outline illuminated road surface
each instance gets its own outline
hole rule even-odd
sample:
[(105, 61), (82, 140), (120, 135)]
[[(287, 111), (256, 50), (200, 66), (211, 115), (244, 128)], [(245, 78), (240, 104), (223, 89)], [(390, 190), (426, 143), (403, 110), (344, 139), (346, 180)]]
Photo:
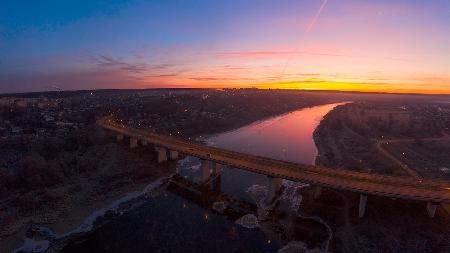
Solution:
[(120, 134), (144, 140), (155, 145), (189, 155), (246, 170), (274, 177), (280, 178), (341, 190), (351, 191), (360, 193), (397, 198), (436, 202), (450, 203), (450, 182), (423, 179), (419, 180), (408, 177), (399, 177), (378, 175), (366, 173), (332, 169), (316, 166), (299, 164), (262, 157), (203, 145), (170, 136), (166, 136), (131, 128), (114, 123), (107, 118), (104, 118), (98, 121), (99, 125)]

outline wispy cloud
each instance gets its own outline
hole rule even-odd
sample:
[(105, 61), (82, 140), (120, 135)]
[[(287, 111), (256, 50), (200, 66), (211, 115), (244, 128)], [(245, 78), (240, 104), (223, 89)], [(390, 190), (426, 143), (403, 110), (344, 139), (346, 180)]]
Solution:
[(94, 62), (98, 67), (102, 68), (122, 70), (131, 74), (145, 74), (157, 72), (167, 70), (179, 66), (176, 64), (169, 63), (155, 64), (151, 64), (139, 61), (140, 62), (131, 62), (127, 61), (117, 58), (109, 56), (103, 55), (92, 58)]
[(153, 65), (152, 64), (151, 69), (156, 70), (161, 70), (168, 69), (179, 65), (175, 64), (171, 64), (165, 63), (167, 64), (163, 64)]
[(179, 73), (173, 73), (169, 74), (165, 74), (151, 75), (147, 75), (143, 77), (150, 78), (158, 78), (171, 77), (175, 77), (179, 75)]
[(262, 56), (283, 55), (291, 54), (294, 52), (292, 51), (233, 51), (231, 52), (219, 52), (218, 55), (225, 56)]
[(148, 64), (144, 63), (129, 63), (119, 59), (103, 55), (94, 58), (94, 60), (100, 68), (114, 68), (118, 69), (132, 73), (139, 74), (144, 72), (148, 70)]
[(229, 78), (219, 77), (191, 77), (187, 79), (198, 81), (236, 81), (253, 80), (250, 78), (233, 78), (227, 77)]
[(220, 57), (231, 58), (259, 58), (263, 57), (270, 58), (282, 58), (287, 56), (291, 57), (297, 55), (320, 56), (337, 57), (363, 59), (369, 59), (386, 60), (396, 62), (412, 62), (413, 60), (407, 58), (391, 57), (359, 55), (351, 54), (352, 53), (337, 52), (335, 53), (329, 50), (312, 50), (294, 51), (296, 50), (288, 51), (277, 50), (257, 51), (240, 51), (220, 52), (215, 55)]
[(320, 52), (302, 51), (279, 51), (273, 50), (275, 51), (241, 51), (221, 52), (217, 53), (218, 56), (227, 57), (268, 57), (292, 55), (308, 55), (325, 56), (346, 57), (354, 57), (352, 56), (343, 54), (335, 53), (324, 53)]
[(43, 73), (33, 73), (25, 74), (21, 73), (4, 75), (0, 76), (0, 84), (11, 84), (9, 85), (0, 85), (0, 93), (33, 91), (39, 91), (48, 90), (50, 85), (66, 90), (74, 90), (91, 89), (94, 87), (98, 89), (107, 88), (124, 88), (135, 87), (143, 83), (138, 77), (132, 76), (125, 71), (110, 69), (102, 69), (100, 70), (79, 71), (67, 72)]

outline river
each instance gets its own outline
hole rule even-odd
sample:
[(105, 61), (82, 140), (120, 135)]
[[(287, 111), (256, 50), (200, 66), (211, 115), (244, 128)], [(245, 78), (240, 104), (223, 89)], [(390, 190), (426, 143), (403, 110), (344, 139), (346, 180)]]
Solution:
[[(223, 166), (221, 174), (206, 186), (198, 185), (200, 161), (192, 157), (187, 157), (177, 163), (177, 174), (142, 193), (120, 202), (93, 217), (99, 217), (94, 224), (84, 224), (85, 228), (62, 236), (53, 235), (53, 242), (68, 240), (61, 252), (270, 252), (283, 251), (289, 248), (302, 248), (326, 250), (328, 240), (330, 235), (326, 224), (315, 218), (311, 221), (298, 216), (297, 210), (301, 201), (299, 190), (307, 185), (284, 180), (285, 189), (277, 205), (270, 207), (263, 205), (268, 181), (266, 176), (234, 168)], [(313, 165), (317, 151), (312, 135), (322, 118), (331, 110), (339, 104), (328, 104), (303, 109), (254, 123), (236, 130), (204, 138), (203, 141), (209, 145), (272, 158)], [(96, 220), (91, 217), (88, 221)]]

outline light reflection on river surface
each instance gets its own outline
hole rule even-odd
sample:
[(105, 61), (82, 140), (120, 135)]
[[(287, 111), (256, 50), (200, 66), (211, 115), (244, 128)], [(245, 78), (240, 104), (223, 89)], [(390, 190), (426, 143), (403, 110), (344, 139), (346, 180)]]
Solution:
[(317, 106), (296, 111), (249, 125), (236, 130), (210, 137), (207, 141), (209, 145), (246, 153), (304, 164), (312, 164), (317, 153), (317, 149), (314, 143), (312, 136), (313, 132), (320, 122), (324, 115), (325, 115), (338, 104), (327, 104), (329, 105)]
[[(164, 189), (136, 204), (122, 215), (112, 215), (100, 220), (101, 226), (66, 246), (62, 252), (274, 252), (293, 240), (305, 242), (310, 247), (321, 247), (327, 235), (309, 234), (296, 236), (283, 230), (283, 224), (297, 222), (296, 218), (289, 218), (289, 215), (278, 215), (282, 218), (271, 217), (260, 220), (257, 228), (246, 228), (234, 222), (240, 217), (250, 213), (261, 218), (258, 207), (255, 202), (259, 193), (255, 189), (263, 190), (268, 181), (266, 176), (229, 167), (224, 167), (215, 189), (190, 185), (184, 188), (178, 186), (197, 181), (199, 177), (199, 160), (192, 157), (188, 157), (178, 162), (177, 167), (178, 176), (173, 178), (178, 184), (168, 183)], [(317, 152), (312, 135), (323, 116), (339, 104), (329, 104), (300, 110), (251, 124), (236, 130), (209, 137), (204, 141), (209, 145), (277, 159), (309, 164), (313, 163)], [(213, 208), (218, 203), (224, 203), (227, 207), (225, 211), (218, 211)], [(314, 224), (310, 230), (324, 231), (320, 224)], [(239, 208), (231, 210), (231, 203)], [(192, 191), (186, 191), (190, 186)], [(293, 195), (288, 192), (286, 196)]]

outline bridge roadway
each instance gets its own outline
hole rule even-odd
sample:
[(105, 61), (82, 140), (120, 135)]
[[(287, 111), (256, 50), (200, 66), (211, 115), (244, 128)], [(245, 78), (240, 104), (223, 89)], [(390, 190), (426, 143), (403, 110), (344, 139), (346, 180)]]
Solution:
[(108, 118), (102, 118), (97, 123), (101, 126), (122, 135), (136, 138), (158, 146), (203, 159), (262, 174), (272, 177), (285, 179), (309, 184), (317, 186), (360, 193), (366, 195), (376, 195), (394, 198), (417, 200), (435, 204), (442, 203), (450, 203), (450, 182), (440, 181), (433, 181), (425, 179), (419, 180), (408, 177), (389, 176), (333, 169), (316, 166), (300, 164), (263, 157), (207, 146), (170, 136), (165, 136), (150, 132), (127, 127), (123, 125), (115, 123)]

